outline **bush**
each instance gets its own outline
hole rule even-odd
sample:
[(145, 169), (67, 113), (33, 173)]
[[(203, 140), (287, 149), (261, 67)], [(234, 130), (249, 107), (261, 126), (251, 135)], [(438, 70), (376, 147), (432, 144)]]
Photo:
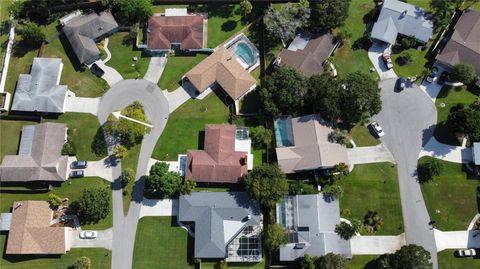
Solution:
[(116, 159), (121, 159), (125, 158), (128, 154), (128, 149), (125, 147), (121, 145), (115, 145), (114, 150), (113, 148), (113, 153)]
[(296, 182), (289, 183), (289, 191), (288, 191), (290, 195), (296, 195), (313, 194), (317, 194), (318, 192), (316, 188), (310, 184), (305, 183), (298, 181), (294, 181)]
[(335, 230), (336, 233), (343, 239), (348, 240), (352, 238), (360, 229), (361, 227), (361, 223), (359, 220), (353, 219), (350, 225), (346, 222), (341, 221), (340, 223), (336, 225)]
[(322, 191), (326, 196), (331, 197), (338, 198), (342, 197), (344, 192), (342, 188), (338, 185), (326, 185), (322, 190)]
[(21, 32), (23, 40), (28, 44), (35, 46), (37, 46), (46, 39), (45, 35), (40, 27), (35, 24), (31, 23), (29, 23), (24, 26)]
[(62, 155), (75, 156), (76, 154), (76, 149), (74, 145), (74, 144), (69, 141), (63, 145), (61, 152)]
[(405, 50), (407, 49), (414, 48), (416, 47), (418, 43), (415, 37), (413, 36), (401, 36), (398, 41), (398, 46), (402, 47), (400, 48)]
[(91, 261), (88, 257), (84, 256), (80, 257), (76, 260), (76, 262), (69, 268), (74, 269), (90, 269), (91, 267)]
[(443, 164), (440, 160), (431, 158), (429, 161), (420, 163), (417, 168), (418, 174), (418, 178), (420, 183), (425, 183), (431, 180), (435, 177), (440, 175), (442, 172), (444, 168)]
[(403, 51), (399, 56), (397, 59), (397, 63), (401, 65), (405, 65), (409, 64), (413, 62), (413, 58), (412, 54), (406, 51)]
[(452, 72), (450, 76), (451, 79), (455, 81), (461, 82), (465, 84), (469, 84), (475, 81), (476, 75), (474, 66), (470, 64), (458, 64), (453, 67)]
[(53, 194), (49, 194), (48, 197), (47, 202), (49, 203), (50, 207), (54, 208), (54, 209), (59, 207), (62, 203), (62, 201), (60, 197), (52, 193)]
[(341, 144), (346, 146), (349, 141), (348, 132), (345, 130), (336, 129), (328, 135), (328, 138), (330, 142)]
[(130, 182), (134, 181), (135, 177), (135, 171), (134, 173), (133, 169), (127, 168), (126, 169), (122, 171), (121, 176), (121, 180), (122, 188), (125, 188)]
[(164, 162), (157, 162), (151, 167), (149, 176), (147, 177), (145, 191), (146, 196), (163, 199), (164, 198), (172, 198), (178, 195), (190, 194), (193, 189), (195, 188), (196, 184), (194, 181), (186, 180), (182, 179), (179, 173), (173, 172), (168, 171), (169, 167), (169, 164)]
[(261, 148), (266, 145), (270, 145), (272, 142), (273, 138), (273, 134), (271, 130), (270, 129), (266, 129), (265, 127), (260, 125), (256, 127), (250, 128), (250, 135), (252, 142), (254, 148)]
[(382, 218), (379, 216), (377, 211), (371, 210), (367, 212), (367, 213), (364, 217), (364, 222), (363, 224), (367, 227), (369, 231), (373, 231), (375, 232), (379, 230), (383, 225), (383, 218)]

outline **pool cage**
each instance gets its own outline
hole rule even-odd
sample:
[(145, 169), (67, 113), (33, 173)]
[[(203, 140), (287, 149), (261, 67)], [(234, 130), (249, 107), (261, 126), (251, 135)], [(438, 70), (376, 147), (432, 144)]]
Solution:
[(228, 246), (228, 254), (226, 260), (228, 262), (258, 262), (262, 260), (261, 237), (261, 226), (248, 226), (233, 239)]

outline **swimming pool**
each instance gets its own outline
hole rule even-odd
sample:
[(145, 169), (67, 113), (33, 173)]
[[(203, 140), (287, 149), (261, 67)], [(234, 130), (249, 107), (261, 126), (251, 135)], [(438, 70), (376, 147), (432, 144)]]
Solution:
[(252, 66), (255, 62), (255, 58), (254, 54), (252, 50), (248, 44), (244, 42), (238, 42), (236, 45), (235, 49), (235, 53), (239, 59), (240, 59), (246, 64), (249, 66)]
[(292, 146), (293, 144), (293, 133), (290, 121), (286, 118), (285, 119), (281, 118), (274, 120), (274, 123), (275, 135), (277, 147), (285, 147)]

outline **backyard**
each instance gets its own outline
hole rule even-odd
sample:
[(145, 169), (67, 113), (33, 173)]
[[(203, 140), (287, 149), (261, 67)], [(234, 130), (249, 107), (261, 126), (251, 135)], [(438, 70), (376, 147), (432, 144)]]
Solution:
[[(466, 172), (465, 165), (442, 161), (444, 168), (441, 175), (427, 183), (421, 184), (422, 193), (431, 219), (436, 221), (435, 227), (440, 230), (446, 231), (457, 230), (465, 230), (472, 219), (478, 211), (475, 200), (476, 194), (476, 188), (480, 181), (479, 177), (475, 177), (471, 174)], [(428, 161), (431, 157), (424, 157), (419, 160), (419, 163)]]
[[(342, 211), (350, 210), (350, 215), (345, 215), (341, 216), (348, 219), (356, 218), (362, 221), (369, 210), (374, 210), (378, 212), (379, 216), (383, 218), (384, 223), (382, 227), (376, 234), (379, 235), (397, 235), (403, 233), (403, 222), (397, 171), (396, 166), (390, 163), (374, 163), (372, 164), (356, 165), (353, 171), (347, 176), (339, 181), (339, 185), (343, 188), (344, 193), (340, 200), (340, 207)], [(368, 235), (369, 233), (362, 231), (362, 234)]]
[[(109, 194), (110, 192), (110, 183), (98, 177), (86, 177), (79, 179), (73, 179), (62, 183), (61, 186), (53, 186), (51, 191), (36, 190), (28, 187), (12, 186), (0, 186), (0, 212), (9, 212), (14, 201), (31, 200), (46, 200), (51, 192), (52, 193), (57, 195), (62, 198), (69, 198), (70, 203), (80, 197), (84, 189), (97, 188), (109, 188)], [(112, 227), (112, 206), (110, 201), (110, 214), (104, 219), (95, 224), (83, 225), (81, 229), (94, 229), (103, 230)]]
[(18, 148), (20, 141), (20, 136), (23, 125), (34, 125), (39, 123), (32, 121), (0, 120), (0, 162), (5, 155), (13, 155), (17, 154)]
[(199, 63), (209, 55), (197, 53), (195, 56), (172, 56), (174, 55), (169, 56), (163, 73), (157, 85), (163, 90), (173, 91), (177, 89), (180, 85), (179, 81), (185, 74)]
[(185, 154), (188, 149), (199, 149), (203, 148), (203, 132), (206, 124), (214, 124), (227, 123), (229, 114), (228, 108), (215, 93), (211, 93), (202, 100), (189, 100), (171, 114), (164, 130), (153, 151), (152, 158), (159, 160), (173, 161), (177, 159), (177, 154)]
[[(150, 58), (143, 54), (143, 50), (133, 48), (134, 47), (135, 40), (129, 38), (129, 32), (118, 32), (109, 37), (108, 49), (110, 50), (112, 57), (106, 64), (107, 65), (114, 68), (121, 74), (124, 79), (135, 79), (139, 77), (143, 77), (147, 71), (150, 60)], [(132, 60), (136, 56), (137, 61)]]

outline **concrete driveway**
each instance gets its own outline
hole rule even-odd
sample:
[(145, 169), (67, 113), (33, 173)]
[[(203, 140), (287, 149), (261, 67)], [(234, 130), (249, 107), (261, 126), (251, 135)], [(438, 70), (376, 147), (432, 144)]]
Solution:
[(437, 97), (443, 86), (437, 83), (438, 78), (446, 69), (439, 65), (434, 65), (434, 67), (438, 68), (438, 74), (436, 78), (434, 78), (433, 82), (429, 83), (428, 82), (424, 80), (420, 86), (420, 90), (421, 89), (429, 96), (433, 103), (435, 103)]
[(466, 147), (456, 146), (440, 143), (436, 138), (432, 136), (426, 145), (422, 149), (419, 155), (419, 158), (423, 156), (428, 156), (447, 161), (457, 163), (468, 163), (473, 160), (472, 151), (472, 147)]
[(352, 255), (381, 255), (387, 253), (393, 253), (399, 249), (406, 244), (405, 239), (405, 233), (397, 236), (355, 236), (350, 240), (351, 246)]
[(380, 77), (381, 80), (384, 80), (398, 77), (394, 71), (393, 69), (388, 69), (385, 64), (382, 57), (382, 54), (387, 47), (386, 45), (382, 45), (375, 42), (374, 42), (372, 46), (369, 48), (368, 52), (368, 56)]
[(107, 157), (103, 159), (98, 161), (88, 161), (88, 165), (86, 169), (84, 169), (85, 173), (85, 176), (97, 176), (102, 178), (108, 181), (113, 182), (113, 178), (112, 171), (113, 164), (111, 162), (111, 157)]
[(83, 239), (79, 237), (80, 230), (74, 230), (70, 231), (70, 238), (71, 248), (104, 248), (112, 250), (113, 232), (111, 228), (109, 229), (96, 231), (98, 232), (98, 237), (94, 239)]
[(100, 101), (100, 98), (95, 98), (77, 97), (73, 94), (67, 94), (67, 96), (65, 99), (65, 106), (64, 108), (65, 112), (69, 112), (88, 113), (95, 115), (97, 115)]
[(178, 216), (178, 199), (167, 199), (161, 200), (144, 198), (142, 202), (141, 207), (139, 218), (147, 216)]
[(388, 162), (395, 163), (393, 156), (387, 148), (382, 144), (376, 146), (364, 147), (359, 147), (351, 148), (347, 149), (349, 164), (362, 164), (369, 163)]
[(168, 57), (165, 56), (161, 57), (150, 57), (150, 60), (148, 68), (145, 75), (144, 74), (144, 79), (145, 79), (153, 83), (157, 84), (159, 80), (160, 79), (164, 69), (167, 62), (167, 58)]
[(398, 173), (406, 243), (420, 245), (430, 252), (435, 269), (438, 268), (437, 261), (437, 250), (434, 235), (428, 224), (430, 217), (427, 211), (416, 173), (418, 158), (421, 148), (432, 136), (437, 119), (436, 109), (430, 98), (415, 84), (400, 92), (395, 92), (394, 88), (396, 79), (389, 79), (380, 82), (382, 104), (382, 111), (373, 117), (383, 128), (385, 136), (381, 139), (393, 155), (397, 164)]
[[(103, 79), (111, 86), (123, 80), (123, 78), (119, 72), (115, 69), (109, 66), (105, 65), (105, 64), (102, 60), (98, 60), (94, 63), (97, 64), (105, 73), (103, 74), (101, 78)], [(121, 56), (117, 56), (115, 57), (119, 57)]]
[(453, 231), (443, 232), (439, 230), (435, 229), (434, 232), (438, 251), (441, 251), (445, 249), (471, 249), (469, 248), (480, 249), (480, 235), (475, 235), (479, 233), (479, 231), (472, 230), (460, 231)]

